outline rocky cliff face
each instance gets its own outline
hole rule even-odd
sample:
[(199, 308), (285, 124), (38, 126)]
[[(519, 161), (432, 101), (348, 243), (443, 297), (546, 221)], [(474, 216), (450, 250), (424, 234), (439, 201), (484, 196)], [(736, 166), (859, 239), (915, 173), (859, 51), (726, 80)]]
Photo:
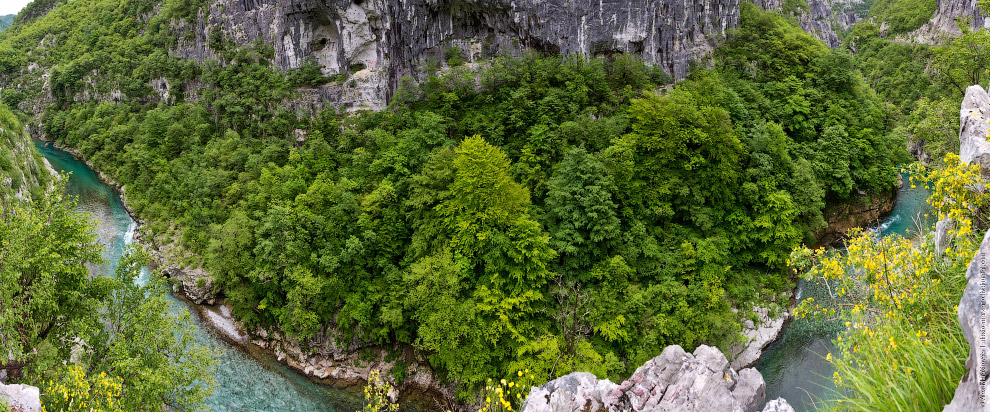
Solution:
[(968, 87), (960, 109), (960, 161), (969, 164), (979, 164), (981, 168), (981, 174), (984, 179), (990, 179), (990, 144), (987, 140), (988, 132), (988, 119), (990, 119), (990, 94), (978, 85)]
[[(987, 315), (990, 290), (990, 232), (988, 230), (976, 255), (971, 262), (966, 273), (967, 284), (958, 307), (958, 318), (965, 337), (971, 348), (966, 365), (968, 370), (961, 380), (952, 401), (943, 411), (947, 412), (980, 411), (990, 411), (990, 403), (985, 402), (988, 392), (988, 376), (990, 376), (990, 343), (987, 338), (987, 334), (990, 329), (990, 319)], [(990, 117), (990, 95), (981, 87), (977, 85), (968, 88), (960, 110), (961, 127), (960, 132), (960, 158), (963, 163), (981, 165), (981, 174), (984, 179), (990, 178), (990, 143), (987, 142), (988, 126), (987, 122)], [(938, 222), (942, 227), (936, 227), (936, 237), (946, 238), (945, 229), (951, 226), (951, 222)]]
[(977, 253), (967, 270), (967, 284), (958, 307), (958, 317), (965, 337), (971, 348), (966, 364), (967, 370), (960, 382), (951, 403), (945, 407), (944, 412), (957, 412), (990, 411), (990, 403), (985, 402), (988, 392), (988, 373), (990, 373), (990, 346), (987, 339), (987, 331), (990, 331), (990, 317), (986, 316), (988, 293), (990, 286), (990, 232), (988, 230)]
[(34, 195), (39, 195), (52, 187), (56, 173), (45, 159), (34, 149), (33, 144), (21, 123), (0, 103), (0, 211), (6, 202), (16, 199), (22, 201), (30, 200)]
[(941, 42), (942, 38), (946, 36), (961, 36), (961, 31), (956, 23), (958, 19), (968, 20), (970, 27), (976, 29), (990, 26), (990, 20), (985, 18), (978, 4), (978, 0), (938, 0), (938, 8), (932, 19), (923, 26), (905, 37), (916, 42), (934, 44)]
[(858, 227), (867, 227), (876, 223), (891, 212), (896, 203), (899, 185), (889, 191), (877, 194), (858, 193), (851, 196), (849, 200), (843, 202), (828, 204), (823, 213), (828, 226), (818, 234), (816, 246), (831, 245), (841, 241), (850, 229)]
[(793, 411), (784, 399), (778, 399), (766, 404), (764, 380), (759, 372), (751, 368), (736, 372), (718, 349), (702, 345), (691, 354), (686, 352), (679, 346), (668, 346), (659, 356), (642, 365), (628, 380), (619, 384), (597, 379), (589, 373), (575, 373), (553, 380), (540, 387), (532, 388), (522, 408), (522, 412), (635, 411), (680, 411), (684, 412), (701, 411), (752, 412), (757, 411)]
[[(647, 63), (660, 67), (678, 79), (686, 75), (690, 61), (708, 54), (727, 29), (738, 24), (740, 0), (621, 0), (404, 0), (399, 2), (382, 0), (216, 0), (193, 26), (179, 25), (176, 30), (193, 32), (189, 39), (183, 38), (174, 53), (182, 57), (202, 60), (215, 57), (209, 46), (211, 37), (221, 33), (240, 45), (260, 40), (274, 46), (276, 62), (284, 69), (298, 68), (307, 61), (318, 63), (326, 75), (348, 75), (348, 82), (303, 90), (304, 100), (317, 104), (324, 102), (349, 109), (382, 109), (403, 75), (417, 75), (417, 67), (430, 60), (444, 61), (447, 53), (456, 49), (469, 61), (530, 49), (562, 54), (596, 55), (623, 52), (638, 53)], [(833, 47), (839, 43), (831, 27), (831, 7), (821, 0), (812, 0), (810, 14), (799, 18), (804, 28)], [(780, 0), (752, 0), (763, 8), (780, 9)]]

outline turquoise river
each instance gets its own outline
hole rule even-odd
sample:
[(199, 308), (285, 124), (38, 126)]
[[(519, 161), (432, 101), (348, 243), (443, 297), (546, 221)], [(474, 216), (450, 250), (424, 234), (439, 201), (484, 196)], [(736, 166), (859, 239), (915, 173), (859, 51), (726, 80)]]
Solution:
[[(840, 322), (814, 321), (799, 319), (791, 322), (786, 326), (778, 340), (769, 347), (756, 366), (765, 378), (767, 399), (785, 398), (797, 412), (817, 410), (835, 389), (832, 379), (833, 370), (824, 356), (834, 348), (832, 341), (844, 328)], [(894, 208), (886, 218), (872, 229), (884, 236), (895, 234), (909, 237), (915, 235), (920, 227), (926, 227), (927, 201), (930, 192), (922, 187), (910, 188), (909, 176), (903, 175), (905, 183), (898, 193)], [(800, 281), (797, 291), (797, 301), (813, 296), (818, 301), (825, 301), (825, 291), (817, 284)]]
[[(182, 301), (173, 298), (173, 310), (190, 312), (196, 326), (197, 340), (215, 349), (219, 353), (216, 377), (217, 388), (207, 404), (215, 412), (234, 411), (339, 412), (360, 410), (359, 398), (349, 392), (321, 385), (279, 363), (272, 357), (262, 353), (248, 353), (219, 339), (204, 327), (198, 313)], [(96, 173), (85, 164), (68, 153), (41, 142), (36, 142), (37, 147), (57, 171), (69, 174), (67, 193), (78, 197), (78, 210), (89, 214), (97, 223), (98, 240), (103, 246), (107, 266), (96, 268), (99, 273), (112, 273), (127, 243), (132, 242), (136, 224), (126, 210), (118, 194), (114, 189), (100, 181)]]

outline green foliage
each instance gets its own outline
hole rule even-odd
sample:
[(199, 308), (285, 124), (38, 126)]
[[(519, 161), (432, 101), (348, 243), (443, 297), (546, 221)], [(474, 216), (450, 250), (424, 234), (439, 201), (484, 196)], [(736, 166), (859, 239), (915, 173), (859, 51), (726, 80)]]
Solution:
[[(163, 281), (157, 279), (145, 286), (139, 286), (134, 282), (148, 258), (135, 251), (122, 259), (115, 277), (91, 277), (86, 264), (103, 260), (90, 224), (85, 216), (73, 212), (74, 200), (61, 196), (62, 186), (57, 186), (54, 192), (30, 203), (9, 205), (0, 216), (0, 245), (4, 258), (0, 262), (1, 301), (6, 302), (6, 309), (0, 319), (0, 333), (7, 337), (0, 348), (11, 355), (3, 367), (16, 378), (25, 378), (29, 382), (45, 382), (72, 353), (77, 353), (75, 360), (89, 375), (106, 373), (123, 383), (122, 392), (115, 396), (114, 402), (126, 409), (146, 409), (154, 405), (165, 405), (182, 410), (198, 409), (212, 389), (212, 354), (193, 342), (190, 319), (171, 314)], [(172, 330), (174, 334), (161, 334), (161, 330)]]
[(930, 20), (933, 16), (937, 8), (937, 0), (875, 0), (870, 10), (870, 15), (879, 22), (885, 22), (888, 26), (886, 34), (890, 36), (909, 32), (919, 28)]
[[(296, 89), (322, 82), (313, 63), (285, 74), (272, 65), (273, 50), (263, 43), (236, 47), (222, 37), (215, 39), (217, 60), (198, 65), (154, 50), (172, 40), (157, 16), (126, 53), (114, 43), (89, 44), (78, 30), (95, 16), (135, 23), (99, 1), (83, 15), (72, 1), (0, 38), (0, 63), (5, 48), (30, 50), (55, 25), (72, 23), (58, 40), (63, 53), (46, 57), (60, 104), (49, 106), (41, 116), (48, 136), (80, 151), (93, 165), (127, 187), (127, 201), (156, 232), (200, 256), (237, 316), (247, 327), (277, 328), (300, 340), (335, 329), (337, 341), (408, 345), (419, 348), (445, 380), (457, 381), (466, 396), (489, 376), (530, 368), (542, 379), (581, 368), (617, 379), (670, 345), (728, 345), (740, 330), (740, 316), (732, 311), (791, 286), (783, 263), (789, 250), (824, 227), (823, 208), (858, 191), (890, 191), (904, 147), (903, 134), (888, 133), (889, 114), (859, 76), (849, 55), (831, 51), (783, 18), (744, 2), (741, 25), (716, 54), (711, 69), (699, 69), (666, 92), (655, 92), (671, 78), (630, 54), (591, 59), (530, 54), (493, 58), (483, 67), (428, 71), (418, 83), (405, 78), (387, 110), (342, 117), (330, 109), (316, 114), (288, 110)], [(122, 103), (75, 101), (96, 63), (111, 62), (105, 80), (127, 85)], [(155, 103), (145, 85), (164, 72), (175, 91), (196, 80), (199, 98)], [(167, 1), (164, 16), (188, 19), (187, 2)], [(93, 38), (116, 39), (117, 30)], [(145, 10), (142, 4), (125, 2), (133, 10)], [(14, 52), (10, 62), (28, 59)]]
[(459, 47), (455, 46), (450, 46), (445, 48), (444, 55), (445, 56), (447, 65), (451, 67), (455, 67), (463, 65), (466, 61), (463, 51)]
[(798, 15), (802, 13), (806, 13), (810, 10), (810, 6), (808, 5), (807, 0), (784, 0), (781, 9), (783, 13), (787, 14)]
[(934, 243), (934, 226), (920, 239), (909, 239), (894, 235), (880, 238), (869, 232), (854, 231), (844, 254), (826, 254), (822, 248), (816, 252), (796, 250), (794, 257), (801, 269), (812, 263), (806, 277), (824, 284), (830, 291), (831, 299), (825, 302), (806, 300), (796, 309), (797, 316), (831, 317), (844, 320), (846, 329), (836, 337), (837, 353), (825, 356), (835, 368), (836, 401), (829, 405), (834, 410), (877, 411), (900, 410), (939, 411), (953, 399), (957, 383), (964, 372), (969, 347), (959, 326), (957, 305), (967, 283), (966, 272), (981, 240), (972, 230), (977, 222), (985, 226), (981, 215), (988, 202), (987, 196), (971, 189), (980, 182), (979, 166), (960, 164), (958, 156), (949, 154), (942, 167), (921, 178), (934, 190), (929, 200), (940, 218), (954, 222), (940, 251)]
[(974, 30), (964, 29), (961, 36), (949, 40), (945, 46), (934, 49), (934, 60), (935, 70), (948, 82), (956, 86), (960, 92), (964, 92), (966, 87), (975, 84), (982, 84), (987, 78), (987, 71), (990, 66), (990, 30), (984, 29)]
[(0, 16), (0, 31), (4, 30), (12, 25), (15, 19), (16, 15), (3, 15), (5, 16)]

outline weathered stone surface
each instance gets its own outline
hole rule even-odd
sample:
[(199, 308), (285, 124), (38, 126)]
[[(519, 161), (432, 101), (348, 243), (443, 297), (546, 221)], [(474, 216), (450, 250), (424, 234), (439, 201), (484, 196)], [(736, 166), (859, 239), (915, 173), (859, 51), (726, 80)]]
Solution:
[(593, 374), (579, 371), (554, 380), (540, 387), (532, 388), (523, 409), (524, 411), (535, 412), (573, 411), (588, 410), (600, 411), (604, 409), (603, 399), (607, 399), (609, 394), (619, 386), (607, 380), (598, 380)]
[(0, 384), (0, 400), (6, 402), (12, 412), (41, 412), (40, 395), (39, 388), (32, 386), (20, 384), (6, 385)]
[[(757, 306), (754, 310), (758, 317), (756, 324), (748, 319), (743, 322), (743, 330), (742, 334), (745, 340), (743, 343), (733, 345), (730, 349), (731, 367), (738, 370), (750, 366), (760, 358), (765, 347), (777, 339), (780, 334), (784, 324), (790, 314), (785, 311), (773, 317), (770, 316), (770, 309)], [(792, 295), (788, 294), (787, 299)]]
[(679, 345), (666, 347), (662, 353), (639, 368), (629, 379), (618, 385), (606, 380), (597, 380), (593, 375), (586, 373), (575, 373), (554, 380), (531, 390), (522, 408), (523, 412), (630, 411), (654, 412), (665, 411), (716, 411), (753, 412), (761, 410), (765, 401), (765, 383), (759, 372), (754, 369), (745, 369), (737, 373), (718, 349), (704, 345), (697, 348), (693, 355), (685, 352)]
[(951, 236), (948, 232), (953, 229), (954, 223), (951, 219), (947, 218), (940, 220), (936, 223), (933, 242), (936, 249), (936, 253), (940, 255), (946, 251), (951, 240)]
[[(632, 0), (628, 1), (554, 0), (408, 0), (401, 2), (383, 0), (215, 0), (193, 25), (178, 22), (174, 30), (194, 34), (182, 37), (173, 54), (202, 61), (217, 57), (209, 45), (211, 36), (219, 31), (238, 44), (248, 44), (259, 39), (275, 47), (275, 62), (283, 69), (297, 68), (307, 61), (316, 62), (327, 76), (346, 75), (347, 80), (307, 90), (306, 100), (351, 110), (383, 108), (403, 75), (419, 76), (418, 66), (431, 59), (445, 61), (448, 47), (457, 47), (469, 62), (500, 54), (515, 54), (527, 48), (562, 54), (594, 55), (624, 51), (641, 55), (644, 60), (679, 78), (684, 77), (691, 61), (708, 54), (729, 28), (738, 24), (740, 0)], [(798, 16), (801, 26), (834, 48), (839, 40), (832, 30), (831, 6), (824, 0), (812, 0), (809, 11)], [(764, 8), (780, 10), (781, 0), (750, 0)]]
[(172, 280), (173, 292), (185, 296), (196, 304), (205, 304), (212, 305), (216, 303), (216, 295), (214, 292), (212, 277), (203, 268), (185, 269), (174, 267), (169, 267), (162, 270), (163, 275)]
[(832, 6), (824, 0), (812, 0), (808, 2), (809, 8), (809, 12), (798, 17), (801, 28), (813, 35), (831, 48), (838, 47), (841, 43), (837, 35), (832, 28), (833, 19)]
[(794, 409), (789, 405), (785, 399), (781, 398), (776, 399), (768, 402), (762, 411), (763, 412), (794, 412)]
[(946, 37), (955, 37), (961, 35), (961, 31), (956, 23), (958, 19), (969, 20), (971, 28), (976, 29), (990, 27), (990, 22), (983, 14), (977, 0), (937, 0), (938, 6), (936, 12), (930, 21), (917, 30), (902, 37), (917, 42), (933, 44), (941, 42)]
[(960, 160), (964, 163), (981, 165), (981, 174), (985, 179), (990, 177), (990, 144), (987, 140), (988, 130), (988, 119), (990, 119), (990, 96), (980, 85), (974, 85), (967, 88), (960, 110)]
[(990, 316), (986, 316), (988, 293), (990, 286), (990, 232), (988, 230), (976, 255), (969, 265), (966, 276), (967, 284), (958, 307), (958, 318), (965, 337), (971, 348), (966, 364), (967, 370), (961, 380), (951, 403), (945, 407), (944, 412), (983, 411), (990, 411), (990, 402), (983, 402), (988, 390), (987, 383), (990, 372), (990, 345), (988, 345), (987, 333), (990, 329)]

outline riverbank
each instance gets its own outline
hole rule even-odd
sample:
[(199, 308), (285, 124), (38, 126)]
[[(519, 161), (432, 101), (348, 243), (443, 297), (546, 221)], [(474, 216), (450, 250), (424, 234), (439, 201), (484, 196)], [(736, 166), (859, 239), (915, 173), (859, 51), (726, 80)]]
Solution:
[[(56, 152), (65, 154), (51, 160), (60, 164), (63, 169), (77, 167), (66, 164), (75, 162), (88, 170), (74, 170), (72, 179), (85, 181), (86, 186), (101, 183), (120, 201), (105, 199), (125, 212), (123, 217), (112, 217), (112, 212), (105, 211), (97, 214), (104, 225), (116, 225), (118, 228), (100, 228), (99, 235), (115, 242), (107, 261), (114, 261), (123, 250), (123, 244), (133, 240), (139, 242), (153, 257), (152, 268), (160, 268), (163, 272), (172, 274), (173, 296), (190, 311), (204, 331), (266, 368), (272, 368), (272, 363), (291, 370), (300, 378), (318, 384), (346, 391), (358, 400), (371, 370), (381, 370), (383, 376), (397, 375), (401, 366), (405, 377), (396, 387), (400, 389), (392, 394), (393, 398), (402, 400), (404, 410), (432, 410), (439, 406), (453, 405), (456, 393), (453, 385), (444, 385), (437, 380), (424, 358), (411, 358), (412, 347), (377, 348), (370, 345), (352, 342), (334, 347), (349, 348), (336, 350), (322, 357), (309, 354), (301, 348), (318, 346), (319, 342), (312, 341), (301, 343), (283, 337), (279, 334), (261, 330), (247, 331), (233, 317), (229, 307), (214, 294), (208, 297), (195, 293), (211, 288), (212, 284), (190, 289), (189, 283), (176, 278), (177, 274), (183, 275), (192, 272), (205, 275), (205, 271), (188, 270), (180, 265), (181, 260), (161, 251), (171, 246), (162, 244), (150, 231), (148, 222), (142, 221), (126, 203), (123, 187), (106, 174), (99, 171), (77, 150), (66, 148), (54, 142), (35, 139), (37, 144), (47, 146), (46, 157)], [(89, 194), (84, 202), (96, 202), (93, 194)], [(84, 209), (92, 213), (95, 207), (85, 205)], [(328, 341), (325, 337), (321, 344), (326, 345)], [(272, 390), (285, 390), (273, 386)], [(129, 223), (123, 221), (128, 215)]]

